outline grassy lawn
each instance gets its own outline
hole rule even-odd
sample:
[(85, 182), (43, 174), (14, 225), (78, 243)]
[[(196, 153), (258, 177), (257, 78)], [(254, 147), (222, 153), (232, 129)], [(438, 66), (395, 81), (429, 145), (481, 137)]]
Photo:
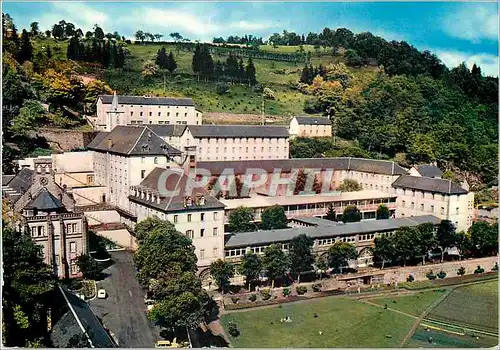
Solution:
[(404, 296), (398, 296), (387, 298), (374, 298), (369, 300), (382, 306), (387, 304), (389, 308), (395, 309), (415, 316), (419, 316), (423, 312), (436, 300), (446, 291), (443, 290), (432, 291), (418, 292), (417, 294)]
[[(470, 348), (491, 347), (498, 344), (498, 338), (480, 335), (478, 340), (470, 335), (465, 335), (463, 336), (446, 332), (435, 330), (426, 331), (421, 325), (405, 347), (412, 348)], [(429, 337), (432, 337), (433, 343), (429, 342)]]
[[(252, 311), (240, 312), (223, 315), (221, 321), (226, 330), (228, 321), (233, 321), (237, 324), (241, 334), (235, 338), (230, 336), (231, 346), (240, 348), (249, 347), (319, 347), (397, 347), (415, 321), (411, 318), (359, 302), (355, 300), (346, 298), (326, 298), (303, 303), (283, 305), (282, 306)], [(280, 319), (287, 316), (292, 319), (292, 323), (281, 323)], [(313, 318), (315, 313), (319, 314), (317, 318)], [(392, 335), (391, 339), (385, 336)], [(323, 334), (319, 335), (320, 330)]]
[(434, 288), (442, 286), (447, 286), (465, 283), (487, 280), (492, 280), (498, 278), (498, 272), (489, 272), (482, 274), (477, 274), (461, 276), (452, 276), (441, 279), (428, 280), (409, 282), (400, 283), (399, 286), (406, 289), (411, 290), (416, 290), (430, 288)]
[(498, 280), (467, 286), (457, 288), (429, 314), (429, 318), (477, 329), (494, 332), (498, 332)]

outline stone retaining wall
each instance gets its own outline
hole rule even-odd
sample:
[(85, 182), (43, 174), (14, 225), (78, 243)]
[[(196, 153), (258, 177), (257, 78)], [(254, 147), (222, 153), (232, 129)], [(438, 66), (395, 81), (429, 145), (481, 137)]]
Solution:
[(33, 136), (37, 135), (45, 138), (52, 148), (62, 151), (69, 151), (76, 148), (82, 148), (87, 146), (95, 136), (96, 132), (86, 132), (82, 131), (61, 129), (53, 128), (41, 128), (34, 132), (33, 131)]

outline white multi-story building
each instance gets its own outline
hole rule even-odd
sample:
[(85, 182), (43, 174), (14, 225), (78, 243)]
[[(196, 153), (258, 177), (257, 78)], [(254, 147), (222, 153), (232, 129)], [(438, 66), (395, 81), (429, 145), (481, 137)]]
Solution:
[(290, 123), (290, 129), (289, 127), (291, 137), (332, 137), (332, 126), (331, 121), (327, 118), (321, 117), (317, 117), (297, 116), (292, 119)]
[(474, 193), (467, 190), (450, 180), (404, 175), (398, 178), (392, 185), (397, 196), (397, 202), (396, 217), (408, 217), (424, 215), (433, 215), (443, 220), (448, 220), (455, 224), (457, 231), (466, 230), (471, 226), (474, 215)]
[(183, 124), (202, 125), (202, 112), (197, 110), (191, 98), (154, 97), (128, 96), (117, 96), (116, 93), (113, 95), (102, 95), (97, 98), (97, 115), (94, 121), (94, 126), (96, 130), (103, 131), (112, 131), (116, 126), (133, 124), (137, 125), (162, 124)]

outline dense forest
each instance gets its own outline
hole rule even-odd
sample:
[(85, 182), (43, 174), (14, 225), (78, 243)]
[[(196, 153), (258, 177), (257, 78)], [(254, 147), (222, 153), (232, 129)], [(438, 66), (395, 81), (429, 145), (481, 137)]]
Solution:
[[(97, 94), (111, 91), (107, 83), (119, 93), (147, 93), (156, 85), (164, 86), (162, 90), (154, 89), (154, 94), (165, 93), (165, 77), (178, 86), (180, 77), (188, 87), (178, 92), (189, 91), (196, 102), (213, 91), (203, 109), (208, 113), (211, 108), (242, 105), (243, 112), (260, 109), (261, 99), (276, 95), (271, 103), (297, 104), (302, 112), (327, 115), (334, 124), (334, 137), (323, 140), (295, 140), (291, 148), (293, 157), (332, 156), (353, 156), (395, 160), (405, 166), (436, 161), (451, 179), (465, 178), (475, 185), (493, 185), (497, 183), (498, 93), (498, 78), (484, 76), (476, 64), (470, 70), (464, 63), (450, 70), (433, 54), (427, 51), (422, 52), (405, 42), (387, 41), (368, 32), (355, 34), (345, 28), (333, 29), (325, 28), (321, 33), (297, 34), (292, 32), (274, 33), (266, 41), (251, 35), (214, 38), (214, 44), (197, 44), (177, 33), (170, 33), (173, 43), (161, 42), (162, 34), (152, 34), (138, 30), (135, 35), (138, 40), (133, 44), (118, 33), (104, 33), (98, 25), (86, 33), (69, 22), (61, 21), (44, 33), (39, 30), (36, 21), (19, 35), (11, 17), (3, 15), (4, 39), (3, 43), (4, 133), (4, 171), (9, 170), (9, 161), (44, 146), (29, 138), (27, 130), (41, 126), (79, 127), (85, 124), (84, 115), (93, 113), (93, 103)], [(127, 85), (136, 86), (122, 91), (115, 85), (119, 80), (109, 78), (123, 75)], [(89, 71), (99, 78), (84, 84), (80, 75)], [(151, 44), (156, 46), (153, 57), (143, 55)], [(59, 43), (66, 43), (66, 53), (56, 52)], [(293, 79), (282, 83), (275, 81), (282, 76)], [(303, 58), (305, 63), (298, 63), (297, 57)], [(43, 39), (44, 45), (33, 45)], [(54, 40), (54, 47), (46, 42)], [(174, 49), (167, 53), (166, 47)]]

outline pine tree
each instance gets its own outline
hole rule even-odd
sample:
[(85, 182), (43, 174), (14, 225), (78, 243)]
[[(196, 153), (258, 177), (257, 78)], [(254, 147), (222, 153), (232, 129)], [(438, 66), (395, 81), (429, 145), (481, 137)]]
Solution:
[(310, 84), (310, 82), (309, 78), (311, 74), (310, 73), (309, 68), (306, 64), (302, 70), (301, 76), (300, 78), (300, 82), (306, 84)]
[(192, 60), (192, 68), (193, 72), (197, 74), (197, 77), (199, 81), (199, 76), (201, 72), (201, 47), (199, 43), (197, 43), (195, 47), (195, 49)]
[(214, 71), (214, 75), (218, 78), (222, 77), (224, 74), (224, 66), (221, 62), (220, 60), (217, 60), (215, 64)]
[(238, 66), (238, 78), (239, 82), (242, 82), (245, 78), (245, 69), (243, 65), (243, 61), (241, 57), (240, 58)]
[(68, 44), (66, 57), (70, 60), (78, 60), (78, 55), (79, 45), (78, 38), (74, 37), (72, 37), (69, 42)]
[(247, 80), (249, 84), (250, 87), (250, 85), (254, 85), (257, 83), (256, 76), (256, 70), (251, 57), (250, 56), (247, 63), (245, 75)]
[(18, 62), (21, 63), (31, 60), (33, 56), (33, 48), (30, 41), (29, 33), (24, 29), (22, 32), (21, 38), (21, 42), (19, 51), (18, 56)]
[(162, 48), (158, 50), (156, 57), (155, 62), (158, 67), (163, 70), (167, 69), (168, 63), (168, 57), (166, 53), (166, 51), (164, 47), (162, 47)]
[(336, 213), (334, 209), (332, 204), (329, 204), (325, 218), (326, 219), (332, 221), (336, 221)]
[(167, 58), (167, 68), (170, 73), (173, 73), (177, 68), (178, 67), (174, 56), (172, 52), (171, 50)]
[(47, 50), (46, 54), (48, 59), (52, 58), (52, 54), (50, 46), (47, 46)]

